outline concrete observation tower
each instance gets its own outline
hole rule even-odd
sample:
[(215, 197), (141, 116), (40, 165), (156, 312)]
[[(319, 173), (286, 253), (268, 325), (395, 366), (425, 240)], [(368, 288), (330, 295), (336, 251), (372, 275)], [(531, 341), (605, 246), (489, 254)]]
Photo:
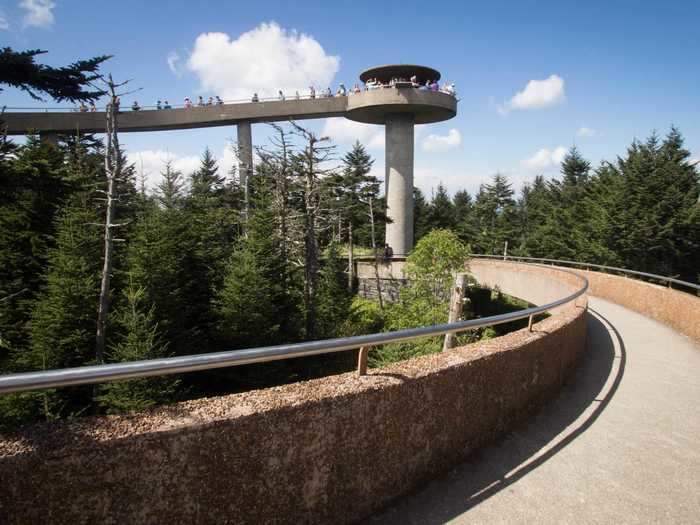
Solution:
[(414, 125), (432, 123), (447, 120), (456, 115), (456, 100), (454, 96), (444, 93), (417, 89), (409, 79), (413, 78), (422, 87), (427, 81), (438, 80), (442, 77), (437, 70), (428, 67), (415, 65), (385, 65), (368, 69), (360, 74), (360, 79), (365, 83), (373, 79), (387, 87), (394, 80), (393, 87), (375, 88), (349, 97), (346, 118), (354, 121), (372, 124), (383, 124), (385, 128), (385, 193), (387, 201), (388, 215), (392, 222), (386, 226), (386, 241), (392, 248), (396, 256), (406, 256), (414, 245), (413, 223), (414, 149)]
[[(284, 100), (272, 99), (229, 101), (216, 105), (186, 108), (181, 106), (164, 109), (145, 107), (138, 111), (129, 111), (128, 106), (119, 113), (119, 132), (141, 132), (188, 129), (221, 126), (237, 126), (238, 145), (241, 179), (243, 183), (252, 173), (253, 161), (252, 124), (333, 117), (344, 117), (357, 122), (386, 125), (386, 192), (389, 216), (393, 222), (387, 226), (386, 240), (398, 257), (408, 254), (413, 246), (413, 199), (414, 125), (437, 122), (449, 119), (456, 115), (457, 99), (450, 94), (419, 89), (427, 80), (440, 80), (440, 73), (432, 68), (414, 65), (386, 65), (365, 70), (360, 76), (361, 81), (377, 80), (373, 88), (343, 96), (321, 97), (312, 98), (308, 95)], [(8, 108), (3, 117), (8, 135), (23, 135), (30, 131), (39, 132), (46, 141), (55, 142), (59, 134), (92, 133), (104, 133), (106, 118), (104, 111), (78, 112), (66, 108), (55, 110), (24, 110), (20, 108)], [(413, 76), (417, 84), (409, 82)]]

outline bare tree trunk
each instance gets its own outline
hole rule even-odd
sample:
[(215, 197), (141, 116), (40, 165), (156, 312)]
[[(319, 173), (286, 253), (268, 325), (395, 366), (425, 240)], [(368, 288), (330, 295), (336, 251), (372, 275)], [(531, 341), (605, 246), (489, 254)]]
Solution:
[(353, 229), (352, 220), (350, 220), (348, 226), (348, 290), (352, 292), (354, 281), (354, 256), (353, 249), (354, 251), (353, 238)]
[(382, 294), (381, 283), (378, 267), (378, 256), (376, 244), (374, 214), (373, 209), (372, 198), (369, 196), (369, 212), (371, 232), (372, 252), (373, 250), (374, 259), (373, 263), (377, 290), (380, 309), (384, 309)]
[(316, 235), (316, 220), (317, 208), (315, 200), (316, 196), (314, 152), (315, 140), (313, 136), (309, 138), (305, 182), (305, 286), (306, 320), (306, 339), (311, 339), (315, 336), (316, 324), (316, 300), (318, 269), (318, 247)]
[(107, 109), (105, 167), (105, 172), (107, 180), (105, 221), (104, 226), (104, 250), (96, 336), (96, 360), (103, 363), (106, 337), (106, 327), (110, 306), (110, 287), (113, 259), (113, 234), (115, 210), (115, 202), (116, 180), (121, 172), (121, 163), (117, 127), (117, 118), (115, 86), (110, 75), (108, 85), (110, 90), (111, 102)]
[[(456, 275), (454, 287), (452, 289), (449, 314), (448, 319), (448, 323), (454, 323), (460, 320), (462, 313), (463, 300), (466, 283), (466, 274), (462, 273)], [(445, 335), (443, 350), (444, 351), (453, 347), (456, 339), (456, 333), (449, 333)]]

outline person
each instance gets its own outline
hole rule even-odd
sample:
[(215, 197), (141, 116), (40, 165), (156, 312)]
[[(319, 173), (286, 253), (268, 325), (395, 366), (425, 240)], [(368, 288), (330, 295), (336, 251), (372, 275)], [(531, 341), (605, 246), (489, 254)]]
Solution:
[(356, 94), (361, 92), (361, 90), (358, 83), (355, 83), (353, 90), (353, 94), (354, 93)]
[(134, 101), (133, 105), (132, 103), (132, 111), (139, 111), (141, 109), (137, 101)]
[(259, 98), (257, 93), (254, 93), (254, 94), (252, 98), (252, 102), (259, 102)]
[(418, 80), (417, 82), (417, 77), (415, 74), (410, 77), (410, 81), (414, 88), (415, 87), (419, 87)]
[(385, 243), (385, 245), (383, 253), (383, 260), (385, 264), (387, 264), (392, 261), (393, 255), (393, 250), (388, 243)]
[(451, 84), (448, 84), (443, 87), (443, 91), (447, 94), (454, 96), (456, 96), (456, 92), (454, 83), (449, 83)]
[(197, 106), (199, 107), (203, 107), (205, 105), (204, 102), (203, 97), (200, 95), (198, 98)]
[(310, 89), (310, 97), (311, 99), (315, 99), (316, 97), (316, 92), (314, 86), (310, 86), (309, 91)]
[(186, 97), (184, 100), (184, 106), (187, 110), (188, 109), (192, 107), (191, 99), (190, 101), (189, 97)]
[(161, 102), (160, 100), (157, 100), (156, 108), (157, 110), (161, 110), (162, 109)]
[(97, 109), (94, 102), (91, 102), (90, 107), (90, 112), (96, 112), (97, 110)]
[(420, 86), (419, 90), (424, 91), (429, 91), (430, 89), (430, 80), (426, 80), (425, 84), (421, 86)]
[(82, 102), (81, 101), (79, 108), (79, 112), (87, 112), (87, 106)]
[(430, 90), (433, 92), (438, 92), (439, 90), (439, 85), (437, 81), (438, 80), (433, 80), (431, 84), (430, 85)]
[(212, 106), (214, 101), (213, 97), (210, 96), (208, 99), (208, 100), (206, 105), (208, 106)]
[(223, 105), (223, 101), (217, 94), (216, 99), (216, 105)]
[(343, 83), (340, 83), (339, 87), (337, 91), (336, 96), (347, 96), (347, 90)]
[(325, 94), (325, 95), (327, 98), (331, 98), (333, 95), (330, 87), (327, 87)]
[(164, 109), (171, 109), (171, 106), (167, 100), (165, 100), (164, 103)]
[(296, 100), (300, 100), (300, 95), (298, 90), (296, 90), (295, 93), (295, 98)]
[(278, 90), (278, 98), (280, 101), (284, 101), (285, 99), (285, 97), (282, 91), (283, 90)]
[(115, 112), (119, 112), (120, 108), (120, 97), (115, 97), (114, 104), (114, 108)]

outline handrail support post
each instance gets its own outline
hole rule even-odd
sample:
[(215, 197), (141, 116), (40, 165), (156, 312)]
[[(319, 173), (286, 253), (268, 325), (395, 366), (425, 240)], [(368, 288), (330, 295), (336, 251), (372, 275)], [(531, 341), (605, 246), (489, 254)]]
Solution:
[(358, 361), (357, 376), (364, 376), (367, 374), (367, 370), (368, 352), (371, 347), (367, 346), (362, 346), (364, 347), (360, 347), (358, 354)]
[(529, 332), (532, 332), (533, 318), (535, 316), (531, 315), (530, 315), (528, 319), (528, 328)]

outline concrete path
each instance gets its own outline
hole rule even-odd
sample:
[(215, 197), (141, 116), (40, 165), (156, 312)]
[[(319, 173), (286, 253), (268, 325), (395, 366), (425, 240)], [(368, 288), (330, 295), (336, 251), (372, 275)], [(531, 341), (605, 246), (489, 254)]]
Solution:
[(700, 523), (700, 346), (663, 325), (615, 304), (591, 297), (588, 330), (589, 351), (580, 369), (558, 397), (542, 410), (538, 416), (499, 443), (484, 450), (467, 462), (370, 519), (370, 523), (409, 524), (465, 523), (601, 523)]

